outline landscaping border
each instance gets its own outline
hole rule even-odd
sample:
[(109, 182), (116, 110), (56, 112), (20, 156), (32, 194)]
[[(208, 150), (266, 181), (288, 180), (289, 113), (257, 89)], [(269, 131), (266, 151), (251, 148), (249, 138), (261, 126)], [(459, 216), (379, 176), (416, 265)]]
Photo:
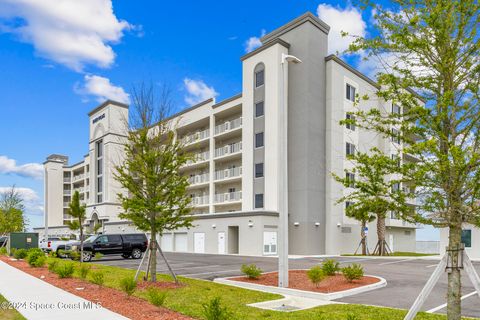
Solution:
[[(324, 293), (301, 290), (297, 289), (285, 288), (256, 284), (249, 282), (230, 280), (233, 277), (223, 278), (217, 278), (213, 280), (214, 282), (238, 287), (248, 289), (277, 294), (313, 299), (328, 301), (354, 295), (361, 293), (370, 291), (384, 287), (387, 285), (387, 281), (381, 277), (370, 275), (364, 275), (367, 276), (379, 279), (380, 281), (375, 283), (356, 288), (330, 293)], [(267, 274), (276, 272), (277, 271), (264, 273)], [(294, 269), (297, 270), (306, 270), (304, 269)]]

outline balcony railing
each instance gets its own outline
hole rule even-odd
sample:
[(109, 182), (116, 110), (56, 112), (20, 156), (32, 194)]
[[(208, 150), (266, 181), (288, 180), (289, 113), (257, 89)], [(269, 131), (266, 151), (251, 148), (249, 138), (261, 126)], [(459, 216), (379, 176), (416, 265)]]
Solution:
[(197, 196), (190, 198), (192, 199), (191, 204), (195, 206), (204, 205), (208, 205), (209, 203), (209, 196), (207, 195), (203, 196)]
[(85, 175), (86, 174), (79, 174), (81, 175), (77, 175), (73, 177), (73, 181), (78, 181), (84, 179)]
[(241, 176), (242, 174), (242, 167), (234, 167), (236, 168), (231, 168), (223, 170), (219, 170), (215, 172), (215, 180), (220, 180), (232, 178)]
[(229, 131), (234, 130), (242, 126), (242, 117), (240, 117), (229, 121), (227, 121), (219, 125), (215, 126), (215, 135), (216, 135)]
[(219, 148), (215, 149), (215, 157), (219, 157), (227, 155), (236, 153), (241, 151), (242, 149), (242, 142), (239, 142), (235, 143), (229, 144)]
[(229, 192), (225, 193), (215, 194), (215, 203), (221, 203), (236, 202), (241, 200), (242, 198), (242, 193), (241, 191), (237, 191), (235, 192)]
[(71, 190), (63, 190), (63, 194), (66, 195), (71, 195)]
[(210, 130), (209, 129), (205, 129), (205, 130), (189, 134), (183, 137), (181, 140), (183, 144), (189, 144), (194, 143), (201, 140), (209, 138), (210, 134)]
[(81, 187), (79, 188), (74, 188), (73, 190), (74, 192), (77, 191), (80, 193), (83, 193), (85, 191), (85, 187)]
[(209, 182), (209, 173), (205, 173), (201, 174), (190, 176), (188, 180), (191, 185), (199, 184)]
[(65, 207), (69, 207), (70, 202), (64, 202), (63, 205)]
[(65, 183), (70, 183), (71, 182), (71, 178), (69, 177), (64, 177), (63, 180)]
[(198, 153), (193, 156), (193, 159), (188, 160), (185, 165), (191, 165), (200, 162), (206, 161), (209, 159), (210, 155), (209, 151), (205, 151), (205, 152)]

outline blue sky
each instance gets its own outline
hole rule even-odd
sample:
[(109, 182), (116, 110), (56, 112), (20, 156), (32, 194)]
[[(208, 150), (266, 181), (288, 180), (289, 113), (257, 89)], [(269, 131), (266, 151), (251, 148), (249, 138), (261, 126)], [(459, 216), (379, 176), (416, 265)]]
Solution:
[[(78, 161), (87, 151), (88, 134), (87, 113), (101, 101), (106, 98), (128, 101), (128, 93), (133, 85), (146, 81), (165, 83), (172, 88), (178, 110), (212, 95), (221, 100), (241, 92), (241, 56), (258, 45), (258, 38), (307, 11), (318, 15), (331, 25), (330, 47), (332, 52), (344, 49), (349, 40), (339, 37), (339, 30), (346, 30), (356, 34), (368, 34), (372, 13), (357, 11), (346, 1), (244, 1), (240, 3), (229, 1), (184, 1), (180, 2), (144, 1), (77, 0), (4, 0), (0, 6), (0, 133), (3, 138), (0, 147), (0, 189), (14, 184), (21, 189), (27, 203), (30, 226), (42, 225), (43, 185), (40, 165), (50, 153), (68, 154), (71, 163)], [(420, 232), (427, 238), (438, 237), (433, 232)], [(344, 57), (356, 66), (359, 57)], [(368, 74), (370, 66), (359, 64), (359, 68)]]

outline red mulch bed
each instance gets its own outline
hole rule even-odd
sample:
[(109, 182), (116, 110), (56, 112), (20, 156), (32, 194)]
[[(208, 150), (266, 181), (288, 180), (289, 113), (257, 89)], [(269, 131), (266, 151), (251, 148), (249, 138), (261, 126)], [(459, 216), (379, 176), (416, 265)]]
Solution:
[[(352, 282), (348, 282), (340, 273), (334, 276), (330, 276), (321, 281), (318, 288), (309, 280), (306, 270), (289, 270), (289, 288), (307, 291), (310, 291), (324, 293), (331, 293), (355, 288), (375, 283), (380, 281), (380, 279), (372, 277), (366, 276), (359, 280), (355, 280)], [(271, 286), (278, 286), (278, 272), (274, 272), (263, 274), (257, 279), (249, 279), (246, 277), (241, 277), (229, 278), (229, 280), (239, 281)]]
[[(146, 301), (133, 296), (129, 297), (123, 292), (110, 288), (93, 284), (87, 281), (75, 278), (59, 279), (57, 275), (48, 271), (47, 267), (39, 268), (32, 268), (24, 260), (13, 261), (3, 255), (0, 260), (37, 278), (44, 276), (43, 280), (57, 287), (95, 303), (100, 302), (102, 306), (110, 310), (133, 320), (147, 320), (162, 319), (166, 320), (181, 319), (193, 319), (186, 316), (168, 309), (154, 306)], [(173, 289), (176, 287), (174, 283), (165, 283), (159, 282), (155, 287)], [(139, 288), (145, 288), (148, 284), (139, 283)], [(84, 288), (82, 291), (75, 288)]]

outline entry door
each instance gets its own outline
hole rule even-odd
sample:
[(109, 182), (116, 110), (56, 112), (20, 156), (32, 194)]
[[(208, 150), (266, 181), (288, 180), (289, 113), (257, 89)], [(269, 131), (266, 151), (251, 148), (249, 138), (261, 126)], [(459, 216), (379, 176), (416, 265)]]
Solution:
[(263, 242), (263, 251), (264, 255), (272, 255), (277, 254), (277, 232), (264, 231)]
[(218, 232), (218, 253), (221, 254), (225, 254), (226, 252), (225, 236), (225, 232)]
[(394, 236), (395, 235), (391, 234), (389, 236), (389, 246), (391, 251), (394, 252)]
[(194, 253), (205, 253), (205, 233), (194, 233)]

